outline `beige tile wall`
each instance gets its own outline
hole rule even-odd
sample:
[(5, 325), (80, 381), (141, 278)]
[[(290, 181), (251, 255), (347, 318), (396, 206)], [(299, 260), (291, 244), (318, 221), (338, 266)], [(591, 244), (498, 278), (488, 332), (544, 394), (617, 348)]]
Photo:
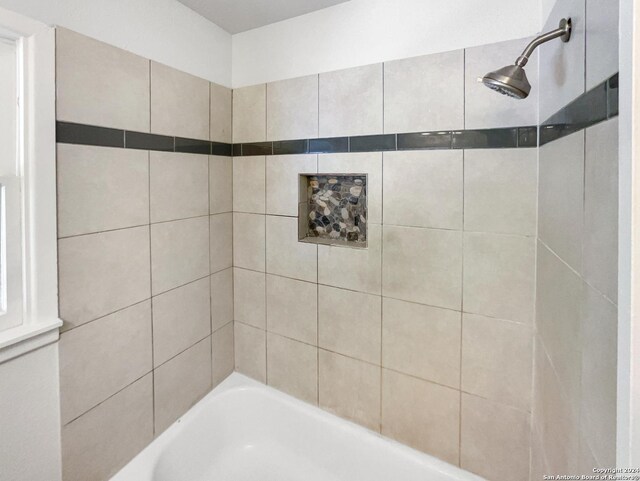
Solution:
[[(60, 312), (64, 322), (60, 351), (63, 469), (64, 480), (106, 480), (234, 369), (232, 162), (231, 158), (190, 154), (153, 152), (59, 144), (58, 149), (58, 209)], [(58, 120), (226, 142), (231, 140), (231, 90), (194, 77), (60, 28), (57, 33)]]
[[(494, 150), (324, 154), (234, 158), (234, 248), (235, 358), (238, 371), (357, 423), (496, 481), (513, 472), (518, 480), (528, 479), (532, 385), (537, 185), (537, 156), (535, 148)], [(236, 141), (464, 128), (465, 82), (464, 51), (456, 51), (234, 90), (234, 118), (244, 120)], [(297, 242), (298, 174), (315, 172), (368, 174), (368, 249), (356, 249)], [(445, 71), (445, 77), (433, 90), (424, 87)], [(531, 105), (523, 103), (521, 118), (529, 118)], [(503, 417), (500, 423), (487, 423), (487, 418)]]
[(616, 464), (616, 428), (617, 277), (618, 119), (611, 119), (540, 148), (540, 180), (539, 233), (537, 259), (537, 324), (533, 432), (540, 442), (534, 445), (534, 456), (547, 473), (590, 473), (593, 467), (603, 467)]
[[(618, 118), (613, 118), (539, 148), (540, 171), (538, 221), (536, 322), (531, 480), (542, 479), (542, 474), (592, 474), (594, 467), (614, 466), (616, 462), (617, 317), (618, 231)], [(550, 18), (569, 15), (576, 17), (586, 15), (585, 28), (577, 30), (569, 49), (556, 45), (540, 50), (540, 66), (547, 74), (541, 76), (539, 108), (542, 122), (564, 104), (617, 72), (618, 16), (617, 2), (605, 5), (593, 0), (570, 0), (558, 3)]]

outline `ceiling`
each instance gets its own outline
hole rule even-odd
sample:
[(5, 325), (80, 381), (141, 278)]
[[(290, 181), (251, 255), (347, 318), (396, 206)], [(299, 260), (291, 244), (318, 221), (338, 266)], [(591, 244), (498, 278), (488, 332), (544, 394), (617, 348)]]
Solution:
[(232, 34), (238, 33), (308, 13), (348, 1), (349, 0), (178, 0), (182, 3)]

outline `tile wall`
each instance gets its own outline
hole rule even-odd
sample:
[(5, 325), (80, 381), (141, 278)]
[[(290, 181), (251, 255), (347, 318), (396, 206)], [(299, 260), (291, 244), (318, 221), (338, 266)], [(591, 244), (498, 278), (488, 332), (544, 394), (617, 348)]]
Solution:
[[(532, 480), (541, 479), (544, 473), (591, 474), (593, 467), (615, 466), (616, 452), (617, 267), (618, 191), (618, 119), (613, 118), (544, 145), (540, 149), (540, 167), (537, 250), (537, 323), (532, 440)], [(572, 16), (577, 27), (569, 44), (549, 44), (541, 47), (540, 114), (542, 122), (565, 104), (598, 85), (618, 70), (618, 2), (599, 2), (595, 0), (572, 0), (557, 3), (546, 28), (553, 28), (561, 16)]]
[[(530, 457), (537, 199), (537, 148), (506, 148), (252, 156), (233, 158), (235, 369), (294, 396), (492, 480), (528, 479)], [(501, 98), (475, 82), (478, 75), (514, 60), (528, 40), (521, 40), (339, 71), (233, 90), (234, 143), (390, 133), (511, 127), (537, 124), (537, 98), (521, 102)], [(362, 250), (297, 242), (297, 174), (314, 172), (368, 174), (368, 248)], [(529, 71), (536, 72), (536, 58)]]
[[(513, 136), (505, 145), (521, 148), (490, 148), (472, 129), (501, 129), (536, 125), (617, 71), (615, 13), (593, 0), (572, 0), (556, 7), (548, 27), (570, 14), (576, 26), (571, 44), (546, 44), (540, 51), (541, 78), (537, 80), (538, 53), (529, 64), (532, 95), (522, 102), (496, 95), (476, 81), (485, 72), (514, 61), (529, 38), (230, 90), (64, 30), (58, 30), (58, 121), (121, 129), (127, 149), (68, 144), (58, 144), (60, 311), (65, 323), (60, 343), (64, 480), (106, 479), (234, 369), (315, 405), (494, 481), (541, 479), (543, 473), (574, 473), (614, 463), (615, 441), (617, 118), (605, 121), (536, 148), (528, 129), (493, 132)], [(298, 243), (298, 177), (300, 173), (367, 174), (367, 249)], [(200, 141), (234, 143), (235, 158), (176, 152), (182, 138), (195, 139), (187, 149), (206, 149)], [(444, 150), (428, 150), (418, 134), (355, 139), (351, 136), (437, 131), (430, 142)], [(286, 141), (306, 138), (302, 154), (279, 155)], [(394, 137), (394, 151), (356, 152), (388, 137)], [(335, 145), (349, 152), (307, 153)]]
[[(233, 370), (232, 162), (229, 157), (66, 144), (58, 144), (58, 215), (60, 314), (64, 322), (60, 343), (63, 480), (106, 480)], [(61, 121), (226, 143), (231, 141), (231, 90), (60, 28), (57, 32), (57, 118)]]

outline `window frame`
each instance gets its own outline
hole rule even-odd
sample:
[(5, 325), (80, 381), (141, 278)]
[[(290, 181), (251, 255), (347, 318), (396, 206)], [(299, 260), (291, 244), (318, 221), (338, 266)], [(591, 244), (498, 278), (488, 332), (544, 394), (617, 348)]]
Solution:
[(21, 252), (22, 320), (20, 325), (0, 331), (0, 363), (4, 362), (58, 340), (61, 321), (58, 315), (56, 188), (55, 87), (55, 29), (44, 24), (4, 9), (0, 8), (0, 36), (14, 40), (18, 47), (18, 72), (19, 120), (17, 142), (18, 159), (17, 178), (20, 182), (20, 208), (21, 229), (20, 248)]

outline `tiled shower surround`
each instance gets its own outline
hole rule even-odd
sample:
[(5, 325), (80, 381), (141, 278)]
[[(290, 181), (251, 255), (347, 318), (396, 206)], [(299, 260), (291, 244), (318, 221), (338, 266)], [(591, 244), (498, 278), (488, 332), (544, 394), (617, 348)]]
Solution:
[[(270, 385), (397, 440), (493, 480), (527, 480), (529, 475), (535, 290), (535, 244), (537, 207), (537, 148), (449, 149), (437, 150), (331, 153), (234, 157), (234, 277), (236, 369)], [(537, 123), (537, 95), (519, 103), (499, 96), (475, 82), (478, 75), (514, 60), (527, 39), (327, 73), (234, 90), (234, 144), (305, 138), (527, 126)], [(367, 174), (367, 249), (297, 243), (297, 175), (315, 173)], [(529, 71), (535, 83), (536, 57)]]
[[(113, 474), (234, 369), (233, 338), (232, 223), (232, 158), (184, 153), (150, 151), (142, 145), (129, 149), (59, 143), (57, 154), (60, 316), (64, 321), (60, 342), (60, 367), (63, 480), (101, 481)], [(57, 119), (61, 121), (179, 137), (231, 142), (231, 89), (227, 89), (63, 29), (57, 29)]]
[[(527, 68), (534, 91), (524, 102), (499, 96), (475, 81), (483, 73), (514, 61), (528, 38), (264, 84), (229, 90), (62, 30), (58, 42), (58, 120), (127, 130), (116, 148), (73, 145), (73, 136), (58, 146), (61, 313), (66, 326), (61, 341), (64, 479), (105, 479), (234, 369), (324, 409), (494, 481), (542, 480), (542, 473), (569, 473), (612, 464), (615, 409), (615, 242), (617, 183), (616, 118), (533, 148), (529, 129), (617, 71), (602, 64), (618, 46), (613, 40), (584, 33), (585, 1), (592, 18), (614, 18), (593, 0), (571, 0), (552, 16), (572, 16), (582, 21), (563, 56), (558, 43), (540, 51), (543, 73), (568, 60), (569, 79), (548, 73), (537, 79), (538, 53)], [(366, 175), (366, 249), (299, 242), (300, 173), (323, 182), (322, 175)], [(234, 157), (179, 153), (179, 139), (197, 139), (233, 145)], [(354, 152), (374, 135), (401, 134), (376, 138), (379, 150)], [(475, 131), (494, 128), (501, 148)], [(161, 134), (175, 139), (133, 135), (129, 132)], [(384, 143), (394, 136), (393, 151)]]

